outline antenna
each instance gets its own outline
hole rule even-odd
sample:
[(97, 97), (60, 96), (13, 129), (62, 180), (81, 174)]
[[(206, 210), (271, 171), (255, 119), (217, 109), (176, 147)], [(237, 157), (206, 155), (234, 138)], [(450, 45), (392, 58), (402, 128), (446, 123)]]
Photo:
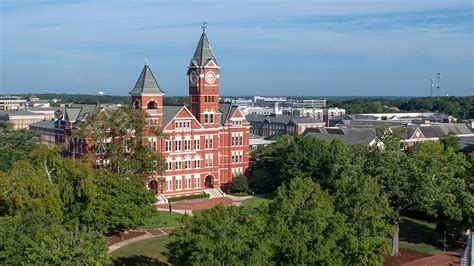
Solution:
[(205, 21), (201, 22), (202, 26), (201, 27), (203, 31), (203, 35), (204, 34), (207, 27), (207, 22), (204, 20)]
[(148, 58), (145, 58), (145, 65), (149, 66), (148, 65)]
[(434, 80), (432, 77), (430, 80), (430, 97), (434, 96), (433, 95)]
[(440, 91), (440, 82), (441, 74), (439, 71), (437, 74), (437, 97), (439, 101)]

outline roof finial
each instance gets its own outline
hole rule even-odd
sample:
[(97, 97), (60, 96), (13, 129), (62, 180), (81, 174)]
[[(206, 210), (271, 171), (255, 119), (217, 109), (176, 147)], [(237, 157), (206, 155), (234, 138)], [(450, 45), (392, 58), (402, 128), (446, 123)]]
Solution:
[(145, 58), (145, 65), (148, 66), (148, 60), (149, 59)]
[(204, 21), (200, 24), (202, 24), (203, 35), (204, 34), (207, 27), (207, 23), (208, 22)]

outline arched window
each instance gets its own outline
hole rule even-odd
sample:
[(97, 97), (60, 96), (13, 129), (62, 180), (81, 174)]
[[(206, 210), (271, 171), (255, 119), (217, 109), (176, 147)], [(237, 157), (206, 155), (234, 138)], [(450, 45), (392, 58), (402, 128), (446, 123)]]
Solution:
[(157, 103), (154, 101), (150, 101), (149, 103), (148, 101), (147, 108), (148, 109), (157, 109)]
[(136, 109), (140, 109), (141, 107), (140, 101), (139, 100), (135, 100), (135, 101), (133, 105), (134, 108)]

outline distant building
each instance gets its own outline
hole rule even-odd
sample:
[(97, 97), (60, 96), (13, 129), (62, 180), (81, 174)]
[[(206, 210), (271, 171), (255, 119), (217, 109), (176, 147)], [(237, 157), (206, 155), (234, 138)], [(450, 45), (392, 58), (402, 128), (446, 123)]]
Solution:
[(31, 112), (23, 110), (8, 110), (6, 111), (0, 111), (0, 121), (10, 122), (13, 126), (13, 129), (17, 130), (22, 129), (28, 129), (29, 125), (36, 122), (45, 120), (45, 115)]
[(264, 146), (270, 145), (276, 143), (276, 141), (268, 140), (261, 136), (253, 134), (250, 134), (249, 144), (250, 150), (250, 151), (254, 151), (261, 147), (266, 147)]
[(44, 114), (45, 116), (45, 120), (54, 120), (56, 112), (62, 108), (46, 107), (35, 107), (33, 108), (28, 108), (27, 111), (34, 113), (40, 114)]
[(253, 101), (254, 101), (254, 105), (262, 107), (274, 107), (276, 103), (281, 104), (286, 102), (288, 98), (284, 97), (266, 97), (254, 96)]
[(422, 141), (430, 140), (437, 141), (441, 138), (447, 136), (451, 133), (459, 137), (474, 137), (474, 133), (465, 124), (457, 123), (438, 123), (434, 124), (425, 124), (417, 126), (408, 126), (406, 131), (403, 137), (408, 146), (410, 146), (417, 142)]
[(385, 145), (376, 137), (376, 128), (310, 128), (312, 129), (307, 129), (304, 133), (305, 136), (317, 137), (318, 138), (327, 141), (331, 141), (337, 139), (349, 145), (354, 145), (360, 143), (364, 143), (370, 145), (375, 145), (381, 147)]
[(250, 115), (248, 114), (255, 115), (264, 115), (266, 116), (275, 115), (275, 108), (273, 107), (267, 107), (249, 106), (241, 106), (240, 109), (244, 115)]
[(14, 96), (3, 96), (5, 97), (0, 97), (0, 110), (6, 110), (4, 111), (13, 110), (21, 110), (26, 108), (26, 102), (28, 102), (20, 97)]
[(329, 120), (335, 117), (342, 116), (340, 115), (345, 115), (346, 111), (346, 110), (341, 108), (335, 107), (331, 107), (333, 108), (324, 109), (323, 118), (323, 120), (326, 124), (326, 126), (329, 126)]
[(246, 120), (251, 124), (250, 133), (262, 136), (266, 138), (269, 137), (285, 135), (301, 135), (307, 128), (311, 128), (324, 127), (325, 123), (319, 120), (304, 117), (283, 115), (272, 117), (265, 116), (259, 115), (247, 115)]
[(373, 126), (385, 124), (389, 125), (393, 125), (400, 124), (398, 125), (417, 124), (442, 123), (455, 123), (457, 120), (453, 117), (445, 114), (431, 113), (375, 113), (371, 114), (364, 114), (342, 115), (336, 116), (329, 119), (328, 125), (332, 127), (341, 125), (348, 126)]
[[(474, 134), (465, 124), (443, 123), (436, 124), (431, 124), (404, 126), (396, 124), (397, 125), (391, 125), (391, 128), (406, 128), (402, 137), (407, 146), (411, 146), (420, 141), (437, 141), (441, 138), (446, 136), (451, 133), (461, 138), (474, 138)], [(370, 145), (384, 146), (376, 136), (376, 130), (377, 126), (363, 127), (334, 127), (311, 129), (307, 129), (303, 135), (317, 137), (324, 140), (331, 141), (335, 139), (339, 139), (345, 143), (351, 145), (359, 143), (366, 143)]]
[(64, 134), (64, 131), (60, 128), (56, 128), (55, 123), (56, 122), (48, 120), (46, 121), (41, 121), (33, 123), (29, 125), (29, 130), (35, 132), (39, 133), (41, 139), (41, 143), (47, 145), (51, 147), (53, 147), (59, 144), (59, 141), (56, 139), (62, 134)]
[(326, 108), (327, 106), (327, 99), (289, 99), (285, 104), (294, 108)]

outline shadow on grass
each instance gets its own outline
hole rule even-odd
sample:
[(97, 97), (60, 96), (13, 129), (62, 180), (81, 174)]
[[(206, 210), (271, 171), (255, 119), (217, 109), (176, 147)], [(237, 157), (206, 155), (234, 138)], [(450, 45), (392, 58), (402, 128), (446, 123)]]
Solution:
[(432, 245), (439, 248), (442, 248), (441, 237), (434, 229), (423, 223), (419, 222), (409, 219), (403, 219), (400, 224), (400, 240), (416, 244), (420, 244), (424, 243)]
[(271, 194), (258, 194), (254, 195), (255, 198), (259, 198), (273, 200), (275, 195), (273, 193)]
[(169, 265), (157, 259), (142, 255), (133, 255), (135, 256), (123, 257), (113, 259), (113, 265), (141, 265)]

